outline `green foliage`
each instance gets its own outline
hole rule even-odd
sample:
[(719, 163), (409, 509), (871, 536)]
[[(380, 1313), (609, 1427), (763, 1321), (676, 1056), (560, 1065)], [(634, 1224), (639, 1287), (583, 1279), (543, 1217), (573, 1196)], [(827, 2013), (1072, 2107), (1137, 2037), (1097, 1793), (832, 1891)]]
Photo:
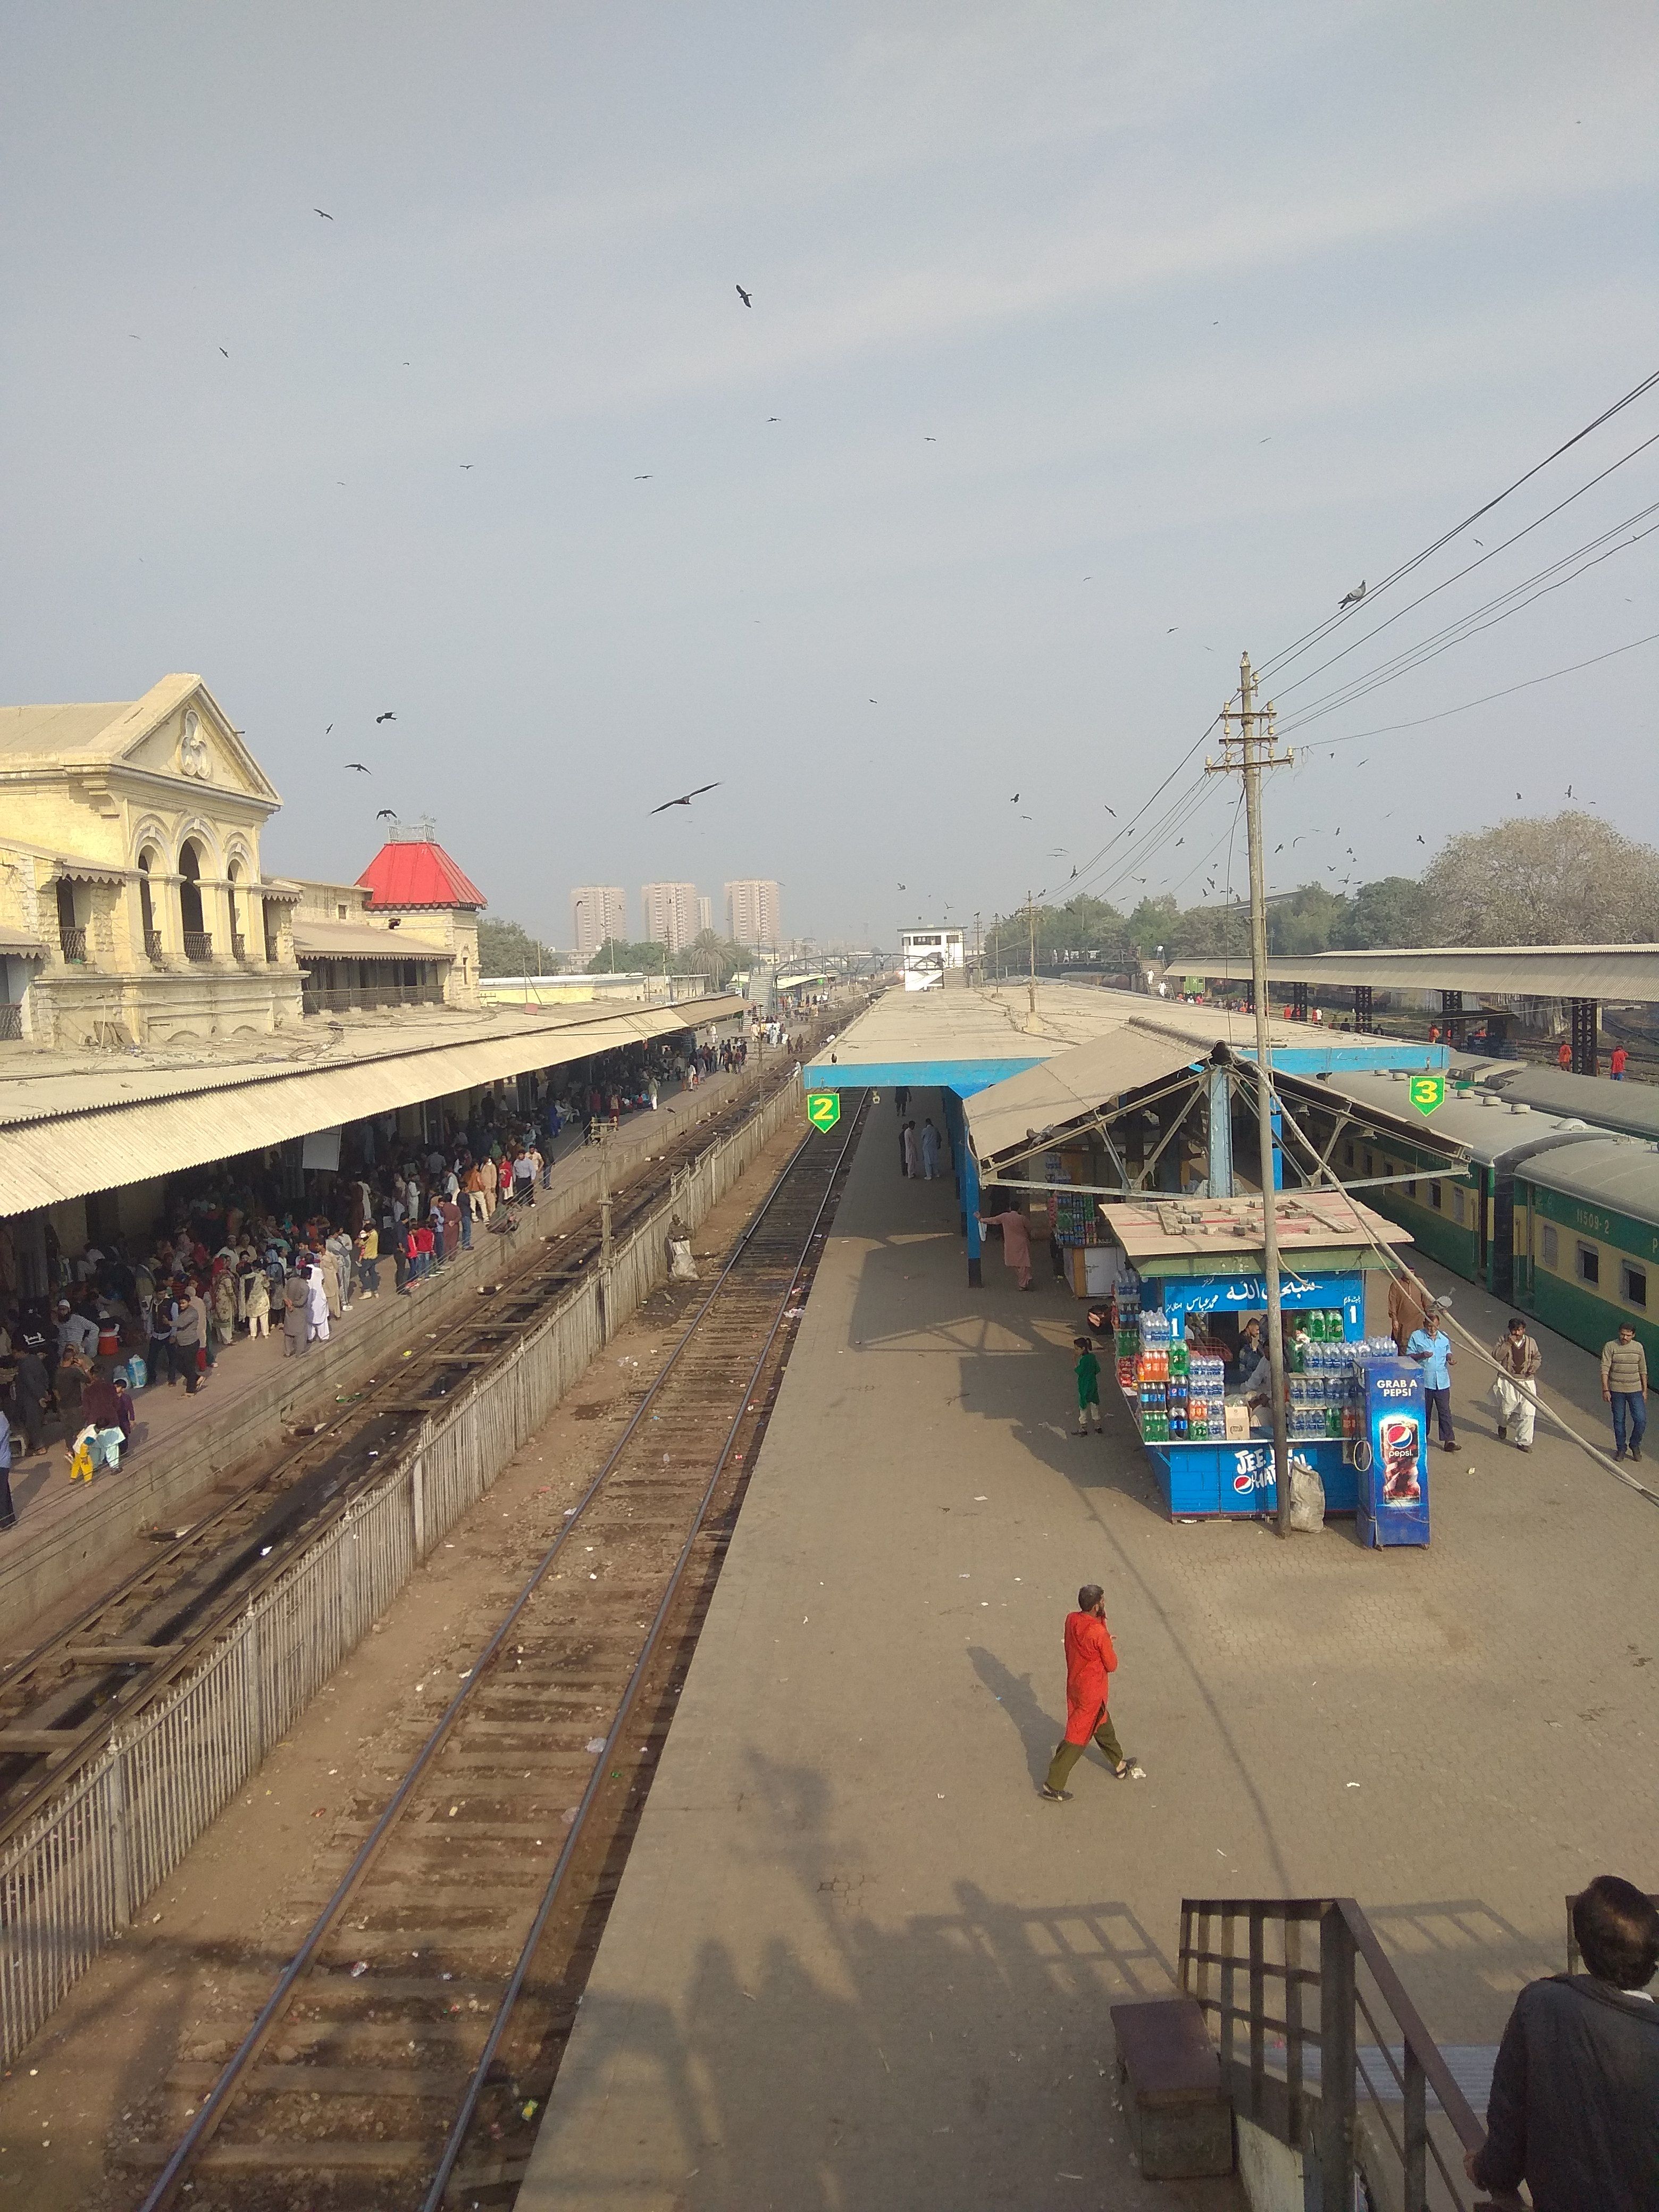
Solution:
[(537, 939), (516, 921), (480, 915), (478, 925), (480, 974), (486, 976), (498, 977), (550, 972), (556, 964), (554, 948), (544, 941)]
[(665, 972), (669, 963), (666, 944), (658, 940), (624, 941), (607, 938), (586, 964), (589, 974), (641, 972), (653, 975)]
[(1659, 927), (1659, 852), (1622, 836), (1610, 825), (1581, 811), (1565, 811), (1549, 819), (1511, 819), (1492, 830), (1454, 837), (1434, 858), (1422, 885), (1436, 943), (1448, 945), (1607, 944), (1651, 941)]
[(1332, 931), (1330, 945), (1335, 950), (1379, 950), (1401, 946), (1420, 946), (1434, 941), (1430, 935), (1430, 902), (1422, 884), (1408, 876), (1389, 876), (1360, 886)]

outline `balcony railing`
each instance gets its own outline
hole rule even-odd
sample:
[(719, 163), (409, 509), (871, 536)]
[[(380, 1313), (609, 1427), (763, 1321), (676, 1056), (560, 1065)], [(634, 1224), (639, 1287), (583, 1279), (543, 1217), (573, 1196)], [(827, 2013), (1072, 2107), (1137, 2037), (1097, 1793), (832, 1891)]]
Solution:
[(163, 939), (161, 933), (154, 929), (146, 929), (143, 933), (145, 956), (155, 964), (161, 965), (164, 963), (165, 955)]
[(88, 961), (88, 932), (85, 927), (60, 925), (58, 932), (62, 956), (65, 962), (84, 965)]
[(240, 933), (233, 932), (231, 939), (232, 954), (234, 960), (239, 963), (246, 963), (248, 957), (246, 940)]
[(439, 984), (314, 987), (306, 982), (302, 991), (302, 1008), (304, 1014), (390, 1008), (441, 1006), (444, 1003), (443, 986)]
[(0, 1002), (0, 1041), (21, 1041), (22, 1037), (22, 1009), (20, 1004)]
[(186, 929), (183, 933), (184, 948), (186, 958), (193, 962), (210, 962), (213, 957), (211, 932), (192, 931)]

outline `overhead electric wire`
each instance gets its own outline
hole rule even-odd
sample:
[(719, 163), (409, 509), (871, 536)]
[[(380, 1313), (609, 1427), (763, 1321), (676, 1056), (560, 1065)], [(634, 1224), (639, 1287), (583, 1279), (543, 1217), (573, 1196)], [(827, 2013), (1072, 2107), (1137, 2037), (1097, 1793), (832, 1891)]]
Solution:
[[(1365, 596), (1365, 605), (1410, 574), (1570, 450), (1659, 384), (1659, 371), (1654, 372), (1503, 489), (1409, 559), (1386, 574)], [(1257, 673), (1262, 682), (1310, 649), (1358, 611), (1344, 607), (1266, 661)]]
[[(1605, 541), (1659, 514), (1657, 501), (1500, 594), (1299, 710), (1294, 718), (1280, 726), (1285, 736), (1354, 702), (1513, 616), (1621, 552), (1627, 551), (1659, 529), (1659, 523), (1652, 523), (1621, 544), (1607, 546)], [(1576, 562), (1581, 564), (1565, 575), (1554, 573)]]
[(1527, 525), (1431, 588), (1342, 647), (1318, 666), (1278, 690), (1283, 697), (1310, 681), (1434, 597), (1492, 561), (1550, 520), (1618, 470), (1659, 441), (1658, 431)]
[(1346, 744), (1423, 726), (1563, 677), (1659, 641), (1659, 630), (1583, 660), (1528, 679), (1472, 701), (1421, 717), (1318, 741), (1322, 747)]

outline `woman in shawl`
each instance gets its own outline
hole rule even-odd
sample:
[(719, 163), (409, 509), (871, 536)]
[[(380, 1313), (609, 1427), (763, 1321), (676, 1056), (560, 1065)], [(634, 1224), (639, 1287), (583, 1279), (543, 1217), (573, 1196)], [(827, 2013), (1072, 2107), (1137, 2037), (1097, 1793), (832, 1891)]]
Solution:
[(213, 1281), (211, 1299), (215, 1334), (220, 1346), (228, 1346), (234, 1340), (237, 1315), (238, 1297), (236, 1276), (228, 1262), (221, 1260), (216, 1266)]

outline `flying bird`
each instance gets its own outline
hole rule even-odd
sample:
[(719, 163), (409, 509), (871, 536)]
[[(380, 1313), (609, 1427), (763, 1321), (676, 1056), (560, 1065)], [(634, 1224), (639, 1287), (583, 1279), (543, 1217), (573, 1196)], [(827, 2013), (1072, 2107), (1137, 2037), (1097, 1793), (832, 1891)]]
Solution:
[(1179, 626), (1170, 626), (1166, 631), (1166, 635), (1170, 635), (1176, 634)]
[(766, 418), (769, 423), (778, 423), (781, 419), (773, 416)]
[(897, 889), (902, 891), (905, 890), (907, 887), (904, 884), (901, 883), (897, 884)]
[(1422, 835), (1419, 834), (1416, 838), (1416, 841), (1419, 845), (1425, 844), (1425, 840)]
[(636, 475), (634, 481), (647, 481), (652, 479), (650, 471), (643, 474)]
[(220, 345), (219, 349), (223, 356), (228, 359), (230, 357), (227, 349)]
[(720, 787), (720, 780), (707, 785), (696, 787), (691, 791), (648, 811), (652, 814), (665, 811), (672, 806), (689, 806), (696, 797), (708, 791)]
[(1516, 794), (1516, 798), (1517, 801), (1522, 800), (1522, 794), (1518, 790)]
[(378, 811), (375, 818), (379, 820), (396, 820), (395, 810), (383, 809)]
[(388, 710), (376, 716), (376, 725), (396, 720), (397, 717), (393, 710)]
[(1367, 587), (1365, 580), (1362, 580), (1358, 585), (1345, 595), (1339, 602), (1339, 611), (1352, 605), (1357, 605), (1364, 597)]
[(1115, 810), (1107, 805), (1105, 810), (1115, 818)]
[(313, 211), (322, 218), (331, 222), (335, 219), (329, 212), (315, 207)]
[(1568, 786), (1566, 789), (1565, 795), (1570, 799), (1573, 796), (1572, 786)]
[(461, 471), (465, 472), (469, 471), (474, 468), (476, 465), (465, 464), (461, 465), (458, 465)]
[(367, 774), (372, 773), (366, 764), (355, 761), (343, 763), (347, 769)]
[(738, 295), (746, 307), (752, 307), (751, 295), (740, 283), (735, 287)]
[(1016, 793), (1012, 798), (1010, 803), (1018, 804), (1020, 794)]
[(938, 442), (937, 437), (927, 434), (924, 434), (924, 442)]
[(332, 725), (328, 725), (325, 730), (325, 734), (331, 733)]

